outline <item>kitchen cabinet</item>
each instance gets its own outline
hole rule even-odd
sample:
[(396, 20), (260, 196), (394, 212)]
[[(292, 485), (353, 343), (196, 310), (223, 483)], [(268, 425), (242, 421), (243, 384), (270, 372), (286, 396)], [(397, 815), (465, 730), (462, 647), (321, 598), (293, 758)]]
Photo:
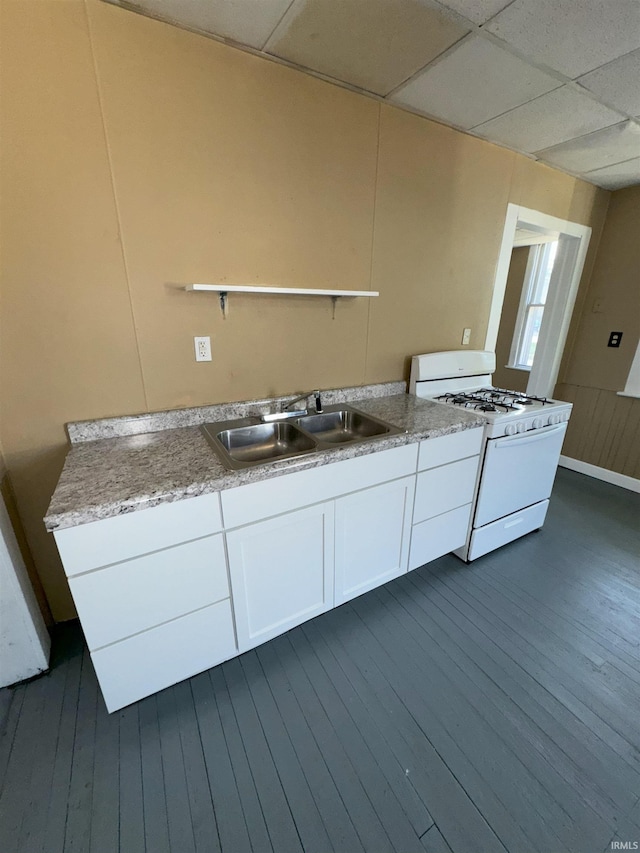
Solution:
[(194, 498), (58, 531), (54, 534), (108, 711), (112, 711), (209, 668), (237, 654), (229, 587), (218, 494)]
[(107, 707), (111, 712), (252, 648), (320, 614), (464, 544), (477, 477), (482, 428), (379, 451), (226, 489), (219, 494), (203, 495), (54, 532)]
[(406, 572), (408, 559), (412, 510), (415, 486), (415, 477), (411, 476), (354, 493), (335, 500), (335, 606), (341, 604)]
[(417, 459), (416, 443), (228, 490), (221, 494), (239, 650), (243, 652), (333, 607), (406, 571), (411, 509)]
[(483, 432), (483, 427), (420, 442), (409, 563), (409, 570), (417, 568), (464, 545), (470, 527), (472, 504), (478, 478)]
[(239, 650), (246, 651), (333, 607), (334, 569), (334, 502), (325, 502), (245, 526), (227, 533), (227, 545)]

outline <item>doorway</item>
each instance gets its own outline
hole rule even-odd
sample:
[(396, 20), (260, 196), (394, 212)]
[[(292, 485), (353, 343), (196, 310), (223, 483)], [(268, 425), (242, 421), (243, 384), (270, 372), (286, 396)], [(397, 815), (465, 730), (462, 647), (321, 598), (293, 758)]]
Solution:
[[(496, 347), (514, 247), (534, 246), (542, 248), (529, 249), (527, 258), (529, 294), (519, 294), (517, 334), (519, 340), (512, 339), (507, 367), (521, 371), (525, 393), (537, 396), (552, 396), (556, 382), (591, 233), (591, 228), (509, 203), (497, 268), (485, 346), (485, 350), (496, 351)], [(512, 363), (524, 350), (526, 357), (517, 365)], [(544, 303), (534, 302), (543, 291)], [(528, 316), (531, 320), (528, 330), (524, 328)], [(532, 266), (538, 264), (538, 279)], [(552, 254), (554, 263), (549, 263)]]

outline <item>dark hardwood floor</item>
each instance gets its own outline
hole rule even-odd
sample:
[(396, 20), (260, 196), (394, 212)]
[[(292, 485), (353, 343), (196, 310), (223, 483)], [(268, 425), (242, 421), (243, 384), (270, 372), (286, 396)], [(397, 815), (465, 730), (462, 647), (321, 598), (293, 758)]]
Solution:
[(107, 715), (78, 626), (59, 627), (51, 673), (12, 690), (0, 747), (0, 852), (9, 853), (70, 851), (104, 853), (316, 852), (519, 853), (601, 853), (640, 839), (640, 496), (561, 468), (544, 529), (467, 566), (450, 555), (312, 621), (247, 654), (112, 715)]

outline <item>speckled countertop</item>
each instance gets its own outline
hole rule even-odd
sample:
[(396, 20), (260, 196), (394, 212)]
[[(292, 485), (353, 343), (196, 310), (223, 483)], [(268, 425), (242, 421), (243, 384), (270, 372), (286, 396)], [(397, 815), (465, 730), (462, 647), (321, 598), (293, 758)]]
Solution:
[[(326, 393), (326, 402), (347, 402), (406, 431), (401, 434), (317, 452), (311, 455), (273, 462), (238, 471), (227, 469), (207, 442), (197, 424), (245, 415), (250, 404), (233, 404), (233, 413), (225, 406), (186, 410), (179, 412), (70, 425), (69, 433), (72, 443), (44, 522), (49, 531), (78, 525), (174, 501), (209, 493), (387, 449), (480, 426), (485, 421), (476, 415), (398, 392), (403, 386), (400, 382), (383, 386), (373, 386)], [(95, 438), (105, 432), (99, 425), (107, 425), (109, 434), (117, 433), (119, 420), (123, 423), (124, 435), (108, 438)], [(194, 425), (185, 426), (185, 412), (189, 412), (188, 421)], [(140, 432), (146, 427), (155, 431)], [(135, 420), (138, 430), (130, 426)]]

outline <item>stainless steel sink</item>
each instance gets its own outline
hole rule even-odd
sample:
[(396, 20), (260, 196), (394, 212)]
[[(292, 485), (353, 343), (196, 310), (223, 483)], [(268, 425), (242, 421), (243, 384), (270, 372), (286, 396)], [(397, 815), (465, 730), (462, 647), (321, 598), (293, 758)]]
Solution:
[(392, 433), (392, 427), (357, 411), (349, 409), (341, 409), (336, 411), (329, 411), (319, 414), (313, 414), (298, 419), (296, 423), (319, 440), (333, 444), (351, 442)]
[(243, 468), (251, 465), (300, 455), (315, 450), (317, 443), (294, 424), (290, 422), (273, 422), (234, 427), (218, 431), (212, 436), (209, 429), (216, 424), (206, 425), (205, 432), (209, 438), (214, 437), (214, 447), (223, 452), (223, 457), (234, 468)]
[(356, 443), (401, 433), (402, 430), (344, 404), (327, 407), (326, 412), (289, 419), (283, 413), (283, 420), (264, 422), (258, 417), (250, 417), (226, 422), (210, 423), (202, 426), (203, 433), (222, 461), (229, 468), (237, 470), (278, 461), (336, 447), (348, 443)]

